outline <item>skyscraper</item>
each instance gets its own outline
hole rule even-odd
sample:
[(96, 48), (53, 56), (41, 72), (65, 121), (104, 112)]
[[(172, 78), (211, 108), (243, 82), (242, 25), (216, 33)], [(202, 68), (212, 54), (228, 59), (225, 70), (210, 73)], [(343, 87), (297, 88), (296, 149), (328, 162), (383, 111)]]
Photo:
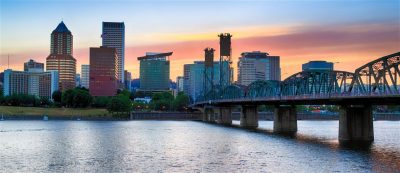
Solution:
[(280, 56), (271, 56), (267, 53), (258, 51), (254, 51), (252, 52), (246, 52), (242, 53), (239, 59), (238, 64), (238, 84), (246, 86), (257, 80), (276, 80), (281, 81), (280, 70)]
[(118, 86), (118, 61), (117, 52), (116, 48), (102, 46), (99, 48), (90, 48), (90, 71), (89, 90), (90, 94), (94, 96), (113, 96), (117, 94)]
[[(183, 90), (188, 96), (190, 96), (191, 100), (196, 101), (199, 96), (203, 94), (204, 86), (204, 80), (205, 78), (204, 73), (204, 69), (205, 65), (204, 61), (196, 61), (192, 64), (185, 64), (184, 67), (183, 83), (184, 81)], [(220, 69), (219, 62), (214, 60), (213, 65), (213, 82), (215, 85), (219, 85), (220, 79)]]
[(59, 77), (59, 86), (61, 91), (74, 88), (75, 86), (76, 64), (76, 59), (72, 56), (73, 52), (73, 37), (71, 33), (62, 21), (57, 27), (51, 34), (50, 55), (46, 59), (46, 70), (49, 71), (54, 71), (52, 70), (58, 71)]
[(81, 86), (86, 88), (89, 89), (89, 75), (90, 65), (81, 65)]
[(159, 90), (169, 90), (170, 85), (170, 81), (169, 77), (170, 73), (170, 63), (167, 57), (172, 55), (172, 51), (167, 53), (146, 53), (146, 56), (138, 57), (138, 59), (140, 62), (140, 90), (156, 91)]
[(35, 61), (31, 59), (29, 61), (24, 63), (24, 71), (32, 71), (43, 72), (44, 70), (44, 63), (40, 63)]
[(125, 80), (124, 78), (125, 84), (125, 89), (129, 90), (130, 92), (131, 90), (131, 83), (132, 79), (131, 72), (130, 72), (126, 70), (125, 69), (124, 74)]
[(122, 83), (124, 83), (124, 73), (125, 67), (124, 69), (125, 41), (125, 29), (124, 22), (103, 22), (102, 25), (102, 46), (112, 47), (117, 49), (118, 61), (118, 80)]

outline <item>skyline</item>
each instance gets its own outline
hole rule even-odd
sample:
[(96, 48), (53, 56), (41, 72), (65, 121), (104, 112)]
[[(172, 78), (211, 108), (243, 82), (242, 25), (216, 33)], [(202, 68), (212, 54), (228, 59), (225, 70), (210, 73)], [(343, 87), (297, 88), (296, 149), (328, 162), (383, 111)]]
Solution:
[[(101, 46), (101, 25), (102, 21), (119, 22), (125, 22), (126, 33), (125, 60), (125, 68), (132, 73), (133, 78), (139, 78), (139, 63), (136, 58), (143, 55), (147, 52), (162, 52), (173, 51), (174, 55), (170, 57), (171, 65), (171, 80), (183, 74), (183, 65), (199, 60), (204, 60), (204, 47), (212, 47), (217, 50), (215, 60), (219, 55), (218, 34), (222, 32), (228, 32), (232, 34), (232, 55), (235, 81), (237, 77), (237, 61), (241, 52), (260, 51), (281, 57), (282, 80), (288, 76), (301, 70), (301, 64), (313, 60), (323, 60), (335, 62), (335, 69), (350, 71), (376, 58), (398, 51), (400, 47), (400, 26), (399, 1), (370, 1), (362, 3), (355, 1), (348, 2), (340, 1), (285, 1), (280, 3), (275, 1), (268, 1), (246, 2), (238, 1), (226, 3), (226, 1), (211, 2), (166, 2), (118, 1), (114, 3), (107, 1), (96, 2), (92, 1), (79, 2), (75, 1), (65, 1), (38, 3), (44, 1), (1, 1), (1, 22), (0, 30), (1, 63), (0, 72), (7, 68), (7, 55), (10, 54), (10, 68), (18, 70), (23, 69), (23, 62), (33, 59), (43, 63), (50, 52), (50, 41), (48, 37), (62, 19), (74, 36), (74, 56), (77, 60), (77, 72), (80, 73), (81, 64), (89, 64), (89, 48)], [(226, 6), (226, 15), (216, 15), (222, 4)], [(102, 14), (102, 12), (109, 8), (109, 13)], [(71, 8), (79, 13), (70, 13)], [(251, 13), (246, 13), (247, 9), (251, 9)], [(26, 32), (28, 26), (33, 26)], [(27, 20), (26, 15), (32, 16)], [(246, 9), (242, 13), (240, 9)]]

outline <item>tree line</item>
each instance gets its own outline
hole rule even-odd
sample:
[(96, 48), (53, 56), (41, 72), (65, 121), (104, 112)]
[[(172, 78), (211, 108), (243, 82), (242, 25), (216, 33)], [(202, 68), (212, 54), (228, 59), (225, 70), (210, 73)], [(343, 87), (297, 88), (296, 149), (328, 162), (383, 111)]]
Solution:
[(55, 91), (52, 95), (52, 100), (46, 97), (37, 97), (33, 95), (21, 94), (13, 94), (5, 97), (1, 88), (0, 91), (0, 105), (15, 106), (23, 106), (46, 107), (56, 107), (79, 108), (86, 108), (90, 107), (95, 108), (105, 108), (112, 114), (116, 116), (122, 116), (133, 110), (140, 111), (150, 111), (154, 110), (161, 111), (181, 111), (186, 110), (189, 103), (189, 97), (182, 92), (179, 92), (175, 98), (170, 92), (153, 93), (151, 103), (136, 102), (132, 100), (136, 97), (140, 95), (133, 93), (128, 90), (120, 90), (116, 96), (111, 96), (109, 97), (105, 96), (93, 97), (86, 88), (75, 87), (77, 88), (67, 90), (62, 92), (60, 91)]

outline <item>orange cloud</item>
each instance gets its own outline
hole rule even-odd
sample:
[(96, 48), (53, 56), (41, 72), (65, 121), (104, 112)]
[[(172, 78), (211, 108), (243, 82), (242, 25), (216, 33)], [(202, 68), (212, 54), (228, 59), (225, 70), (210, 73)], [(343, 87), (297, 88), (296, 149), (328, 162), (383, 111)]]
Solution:
[[(234, 30), (232, 41), (232, 54), (233, 66), (236, 68), (238, 58), (242, 52), (257, 50), (267, 52), (273, 55), (277, 55), (281, 56), (282, 79), (301, 70), (301, 64), (313, 60), (324, 60), (334, 62), (340, 62), (335, 64), (335, 69), (341, 70), (352, 71), (356, 68), (368, 62), (385, 55), (400, 51), (400, 33), (397, 21), (394, 23), (365, 23), (348, 25), (320, 26), (301, 27), (300, 25), (287, 28), (283, 27), (281, 32), (276, 28), (268, 30), (264, 27), (256, 27), (242, 28)], [(183, 64), (193, 63), (193, 61), (205, 59), (203, 49), (206, 47), (212, 47), (217, 49), (215, 59), (218, 60), (219, 50), (218, 35), (219, 31), (214, 33), (201, 33), (192, 37), (188, 34), (177, 35), (173, 33), (162, 38), (173, 42), (139, 46), (126, 46), (125, 68), (132, 72), (134, 78), (139, 77), (139, 64), (136, 58), (145, 54), (145, 52), (161, 52), (174, 51), (173, 55), (170, 57), (171, 65), (171, 79), (175, 80), (176, 76), (183, 75)], [(10, 66), (17, 69), (22, 69), (23, 62), (34, 56), (38, 61), (44, 62), (48, 52), (41, 52), (22, 52), (13, 56)], [(89, 48), (77, 48), (74, 53), (74, 57), (78, 59), (78, 71), (80, 71), (80, 64), (87, 64), (89, 61)], [(4, 65), (6, 60), (6, 55), (2, 54), (2, 70), (6, 68)], [(262, 34), (264, 29), (266, 34)], [(235, 78), (237, 74), (235, 69)]]

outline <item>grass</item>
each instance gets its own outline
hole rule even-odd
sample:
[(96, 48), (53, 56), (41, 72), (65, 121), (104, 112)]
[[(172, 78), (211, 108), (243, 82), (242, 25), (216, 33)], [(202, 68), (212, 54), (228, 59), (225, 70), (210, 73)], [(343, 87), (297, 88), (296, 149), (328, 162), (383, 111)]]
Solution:
[(109, 116), (109, 112), (105, 109), (91, 108), (49, 108), (31, 107), (27, 107), (5, 106), (0, 106), (0, 114), (11, 115), (41, 115), (62, 116), (85, 116), (89, 117), (94, 116)]

